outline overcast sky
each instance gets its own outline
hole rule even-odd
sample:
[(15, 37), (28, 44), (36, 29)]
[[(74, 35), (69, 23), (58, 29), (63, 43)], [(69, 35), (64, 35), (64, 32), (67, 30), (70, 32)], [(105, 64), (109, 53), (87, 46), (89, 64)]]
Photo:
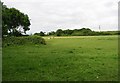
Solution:
[(118, 1), (120, 0), (2, 0), (2, 2), (9, 7), (14, 7), (18, 9), (22, 12), (28, 15), (31, 20), (31, 24), (30, 29), (27, 33), (31, 34), (32, 33), (43, 31), (47, 32), (52, 31), (54, 31), (58, 29), (79, 29), (85, 27), (85, 28), (89, 28), (95, 31), (98, 31), (99, 29), (99, 25), (101, 25), (101, 29), (102, 31), (111, 30), (118, 30)]

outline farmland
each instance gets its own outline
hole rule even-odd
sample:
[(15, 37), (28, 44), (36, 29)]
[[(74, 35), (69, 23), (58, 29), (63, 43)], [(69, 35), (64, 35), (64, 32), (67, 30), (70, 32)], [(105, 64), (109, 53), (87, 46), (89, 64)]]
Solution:
[(92, 81), (117, 81), (118, 73), (118, 37), (116, 36), (80, 36), (74, 37), (76, 36), (72, 36), (68, 37), (43, 37), (46, 41), (46, 45), (37, 45), (39, 44), (33, 45), (27, 45), (9, 46), (3, 47), (3, 72), (3, 81)]

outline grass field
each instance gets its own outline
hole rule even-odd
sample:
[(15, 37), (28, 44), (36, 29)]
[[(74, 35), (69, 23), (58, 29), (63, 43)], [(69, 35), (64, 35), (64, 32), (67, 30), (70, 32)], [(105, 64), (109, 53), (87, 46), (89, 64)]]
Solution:
[(55, 37), (50, 39), (49, 37), (45, 37), (45, 38), (47, 45), (32, 45), (12, 46), (4, 47), (3, 50), (3, 81), (68, 81), (117, 81), (118, 73), (118, 40), (117, 36), (83, 36), (81, 37)]

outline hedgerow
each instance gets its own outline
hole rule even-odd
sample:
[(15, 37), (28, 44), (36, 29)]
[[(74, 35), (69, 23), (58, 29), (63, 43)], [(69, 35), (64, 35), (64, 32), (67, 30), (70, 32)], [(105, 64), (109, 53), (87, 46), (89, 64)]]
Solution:
[(25, 45), (28, 44), (26, 45), (31, 44), (36, 44), (40, 45), (41, 44), (46, 45), (46, 44), (45, 40), (41, 37), (35, 36), (28, 36), (26, 37), (4, 37), (3, 40), (2, 45), (5, 46), (10, 46), (14, 45), (12, 46), (17, 45)]

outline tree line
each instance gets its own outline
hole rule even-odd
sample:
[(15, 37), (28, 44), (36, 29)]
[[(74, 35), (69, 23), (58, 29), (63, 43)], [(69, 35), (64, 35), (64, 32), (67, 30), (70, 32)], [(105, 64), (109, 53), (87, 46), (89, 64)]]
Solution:
[(96, 31), (92, 31), (91, 29), (87, 28), (83, 28), (81, 29), (77, 29), (71, 30), (69, 29), (65, 30), (59, 29), (56, 31), (52, 31), (46, 34), (45, 33), (45, 32), (40, 31), (39, 33), (35, 33), (34, 35), (43, 36), (91, 36), (104, 35), (116, 35), (120, 34), (120, 31), (98, 31), (100, 32)]

